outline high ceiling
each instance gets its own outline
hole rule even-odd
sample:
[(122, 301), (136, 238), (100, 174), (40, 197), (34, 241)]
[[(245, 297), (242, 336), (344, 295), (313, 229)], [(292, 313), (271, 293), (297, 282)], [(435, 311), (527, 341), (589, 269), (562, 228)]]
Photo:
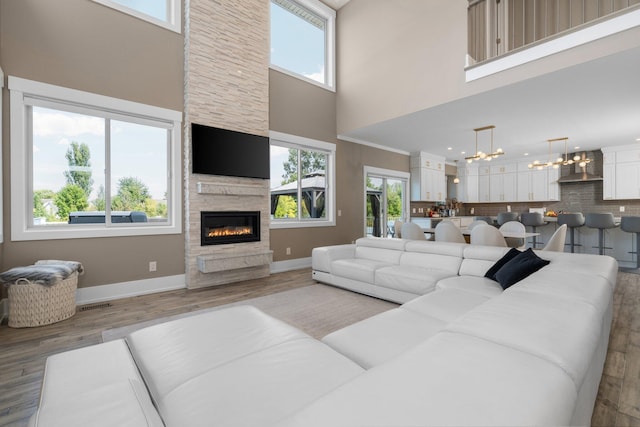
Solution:
[[(506, 153), (503, 158), (523, 158), (527, 152), (530, 159), (547, 160), (548, 138), (569, 137), (569, 153), (577, 146), (582, 150), (592, 150), (607, 146), (640, 144), (640, 47), (477, 95), (469, 97), (395, 119), (347, 132), (344, 136), (377, 144), (408, 152), (424, 151), (446, 157), (449, 161), (462, 159), (475, 151), (475, 135), (472, 129), (495, 124), (494, 148), (501, 147)], [(489, 151), (490, 132), (480, 132), (478, 149)], [(555, 152), (565, 151), (562, 142), (552, 146)]]

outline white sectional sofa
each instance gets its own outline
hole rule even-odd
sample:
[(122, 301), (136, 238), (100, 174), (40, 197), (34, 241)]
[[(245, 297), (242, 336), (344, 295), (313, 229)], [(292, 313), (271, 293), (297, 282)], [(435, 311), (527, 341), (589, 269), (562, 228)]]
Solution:
[(251, 307), (233, 307), (145, 328), (121, 340), (54, 355), (48, 359), (39, 410), (31, 420), (31, 426), (156, 426), (307, 426), (552, 425), (589, 425), (607, 350), (618, 263), (611, 257), (538, 251), (550, 263), (506, 290), (483, 274), (509, 249), (459, 244), (364, 238), (351, 245), (317, 248), (313, 253), (313, 276), (321, 281), (405, 304), (333, 333), (319, 341)]

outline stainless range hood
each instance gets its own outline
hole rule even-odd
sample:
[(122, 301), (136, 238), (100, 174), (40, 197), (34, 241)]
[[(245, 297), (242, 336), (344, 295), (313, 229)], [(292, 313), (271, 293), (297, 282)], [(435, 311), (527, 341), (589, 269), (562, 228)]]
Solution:
[(596, 164), (600, 169), (602, 166), (602, 156), (600, 151), (587, 153), (587, 157), (594, 159), (584, 167), (580, 167), (578, 163), (562, 167), (561, 176), (558, 180), (559, 184), (566, 183), (602, 181), (603, 177), (599, 174), (596, 173)]

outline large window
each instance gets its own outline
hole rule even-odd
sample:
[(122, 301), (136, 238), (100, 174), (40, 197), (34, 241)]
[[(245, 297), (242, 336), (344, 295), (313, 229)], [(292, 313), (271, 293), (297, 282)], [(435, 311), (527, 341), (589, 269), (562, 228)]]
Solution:
[(271, 0), (271, 66), (278, 70), (304, 79), (328, 88), (333, 89), (335, 70), (334, 64), (335, 28), (335, 11), (316, 0)]
[(181, 32), (181, 0), (92, 0), (94, 1), (136, 17), (179, 33)]
[(295, 136), (272, 132), (270, 136), (271, 148), (271, 224), (272, 228), (285, 227), (300, 227), (334, 225), (334, 216), (335, 194), (334, 184), (335, 180), (335, 144), (312, 140)]
[(12, 240), (22, 240), (175, 233), (181, 233), (180, 169), (180, 133), (182, 113), (11, 77), (9, 87), (11, 94)]

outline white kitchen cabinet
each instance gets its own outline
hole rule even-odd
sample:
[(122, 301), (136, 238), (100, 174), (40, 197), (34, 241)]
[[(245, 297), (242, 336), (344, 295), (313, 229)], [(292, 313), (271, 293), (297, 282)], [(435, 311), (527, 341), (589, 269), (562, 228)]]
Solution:
[(479, 168), (478, 179), (478, 198), (479, 202), (491, 202), (490, 185), (490, 168), (487, 166)]
[(553, 201), (560, 201), (560, 184), (557, 182), (560, 177), (560, 169), (548, 168), (547, 173), (548, 184), (547, 191), (547, 196), (546, 200)]
[(640, 164), (633, 162), (635, 163), (624, 162), (626, 163), (617, 163), (615, 166), (615, 199), (636, 199), (640, 198)]
[(640, 150), (637, 145), (628, 145), (630, 146), (607, 147), (602, 149), (603, 153), (603, 199), (607, 200), (624, 199), (640, 199)]
[(444, 157), (436, 156), (421, 152), (411, 156), (411, 201), (443, 201), (447, 198), (446, 191), (445, 162)]
[(611, 200), (616, 198), (616, 167), (615, 163), (607, 164), (605, 163), (603, 166), (603, 200)]
[(478, 169), (476, 165), (468, 164), (464, 167), (459, 167), (458, 172), (458, 176), (460, 180), (458, 191), (458, 201), (465, 203), (476, 203), (479, 201), (478, 194)]
[(540, 170), (535, 168), (531, 169), (528, 168), (527, 164), (522, 163), (518, 165), (517, 182), (517, 201), (543, 201), (548, 200), (549, 186), (549, 177), (547, 167)]
[(516, 201), (516, 194), (517, 190), (516, 179), (516, 164), (504, 164), (502, 165), (494, 165), (490, 166), (490, 179), (489, 185), (490, 201), (495, 202), (509, 202)]

